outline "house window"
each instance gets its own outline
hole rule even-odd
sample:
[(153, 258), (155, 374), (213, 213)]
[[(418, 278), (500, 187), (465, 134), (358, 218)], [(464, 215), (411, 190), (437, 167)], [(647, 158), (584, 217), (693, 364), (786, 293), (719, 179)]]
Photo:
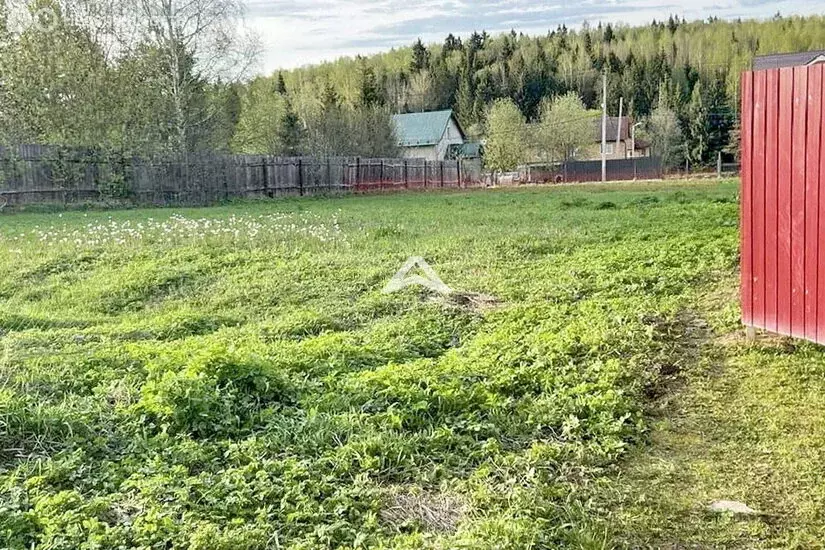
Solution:
[(614, 148), (615, 144), (611, 142), (606, 143), (606, 148), (604, 152), (609, 155), (615, 154), (614, 153)]

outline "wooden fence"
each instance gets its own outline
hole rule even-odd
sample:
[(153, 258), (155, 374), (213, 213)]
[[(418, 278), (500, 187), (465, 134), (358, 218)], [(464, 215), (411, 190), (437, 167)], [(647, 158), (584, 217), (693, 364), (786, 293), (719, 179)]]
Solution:
[(238, 198), (278, 197), (384, 191), (396, 189), (459, 188), (481, 185), (480, 164), (463, 161), (430, 161), (411, 159), (314, 158), (302, 157), (290, 158), (256, 155), (187, 154), (182, 156), (132, 157), (89, 149), (65, 148), (37, 145), (22, 145), (15, 147), (0, 147), (0, 205), (20, 205), (42, 203), (77, 203), (97, 201), (118, 201), (152, 205), (203, 205)]

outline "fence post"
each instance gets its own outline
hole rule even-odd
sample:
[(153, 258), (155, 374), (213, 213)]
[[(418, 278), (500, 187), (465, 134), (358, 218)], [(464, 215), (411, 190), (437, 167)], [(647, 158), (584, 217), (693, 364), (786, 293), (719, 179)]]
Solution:
[(720, 179), (722, 178), (722, 155), (721, 150), (719, 153), (718, 151), (717, 164), (717, 178)]
[(405, 188), (408, 188), (408, 163), (407, 159), (404, 159), (403, 166), (403, 183)]
[(222, 168), (223, 166), (223, 176), (222, 180), (223, 188), (224, 201), (227, 201), (229, 199), (228, 178), (229, 178), (227, 165), (229, 161), (227, 157), (223, 157)]
[(440, 177), (440, 187), (443, 188), (444, 186), (444, 161), (438, 161), (439, 163)]
[(360, 166), (360, 157), (356, 157), (356, 170), (355, 181), (355, 185), (356, 191), (360, 185), (361, 180), (360, 177), (361, 173)]
[(460, 159), (456, 159), (456, 165), (458, 182), (458, 186), (459, 188), (463, 188), (461, 165), (461, 161)]
[(262, 160), (263, 182), (263, 186), (265, 190), (266, 195), (271, 198), (275, 195), (271, 192), (269, 182), (269, 176), (268, 163), (269, 157), (263, 157)]
[(424, 187), (426, 190), (428, 183), (428, 162), (425, 158), (424, 163)]
[(299, 192), (299, 196), (303, 196), (304, 192), (303, 179), (302, 161), (299, 157), (297, 167), (298, 165), (298, 174)]

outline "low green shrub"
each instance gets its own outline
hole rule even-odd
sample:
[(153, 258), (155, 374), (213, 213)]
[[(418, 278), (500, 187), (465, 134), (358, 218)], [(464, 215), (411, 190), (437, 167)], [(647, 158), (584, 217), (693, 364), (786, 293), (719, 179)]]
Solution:
[(231, 434), (248, 427), (251, 419), (263, 408), (290, 402), (290, 381), (281, 373), (270, 367), (261, 359), (245, 356), (222, 346), (214, 346), (206, 349), (195, 351), (188, 348), (147, 364), (147, 380), (141, 390), (141, 398), (135, 406), (136, 412), (146, 415), (147, 426), (172, 433), (187, 433), (197, 437)]

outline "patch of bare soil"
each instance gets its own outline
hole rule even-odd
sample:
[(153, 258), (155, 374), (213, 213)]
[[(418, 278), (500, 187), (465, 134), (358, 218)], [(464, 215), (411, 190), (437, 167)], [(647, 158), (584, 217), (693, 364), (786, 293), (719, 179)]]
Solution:
[(697, 363), (701, 355), (703, 348), (712, 336), (711, 331), (706, 321), (694, 310), (683, 310), (673, 318), (651, 317), (643, 319), (644, 323), (651, 326), (658, 349), (658, 353), (649, 367), (650, 371), (656, 375), (651, 377), (653, 382), (647, 389), (647, 397), (654, 402), (650, 412), (659, 410), (668, 403), (681, 386), (684, 370)]

